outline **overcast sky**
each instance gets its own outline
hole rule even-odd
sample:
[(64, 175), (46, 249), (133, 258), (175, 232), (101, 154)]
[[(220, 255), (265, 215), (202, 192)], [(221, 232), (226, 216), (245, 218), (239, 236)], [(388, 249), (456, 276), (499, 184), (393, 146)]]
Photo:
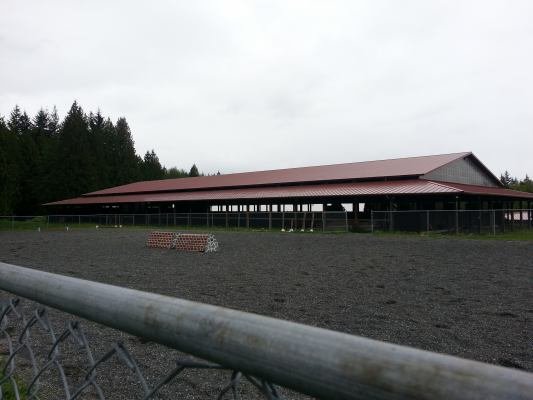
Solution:
[(476, 1), (141, 1), (39, 1), (1, 0), (0, 5), (0, 115), (8, 116), (16, 103), (33, 115), (40, 108), (57, 106), (61, 119), (75, 99), (87, 111), (100, 109), (114, 120), (124, 115), (130, 124), (138, 153), (154, 148), (164, 166), (189, 168), (194, 161), (205, 172), (229, 172), (358, 161), (472, 150), (496, 175), (508, 168), (513, 175), (533, 174), (533, 0)]

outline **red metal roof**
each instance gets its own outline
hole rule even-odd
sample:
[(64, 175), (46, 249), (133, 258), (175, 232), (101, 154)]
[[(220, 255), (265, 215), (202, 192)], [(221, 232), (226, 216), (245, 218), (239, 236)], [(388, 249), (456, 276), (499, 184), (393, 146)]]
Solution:
[(473, 195), (494, 196), (499, 196), (519, 198), (526, 199), (533, 199), (533, 193), (531, 193), (514, 190), (497, 187), (491, 187), (472, 185), (456, 183), (444, 182), (435, 182), (442, 185), (459, 190), (460, 192)]
[(401, 180), (403, 181), (375, 182), (340, 183), (275, 187), (226, 189), (166, 193), (154, 193), (119, 195), (82, 197), (55, 202), (48, 205), (102, 204), (120, 203), (190, 201), (213, 200), (230, 200), (286, 198), (314, 197), (356, 196), (415, 194), (448, 193), (459, 193), (459, 190), (442, 184), (423, 180)]
[(362, 162), (275, 170), (239, 173), (211, 176), (138, 182), (97, 191), (85, 194), (85, 196), (113, 195), (117, 194), (206, 189), (298, 183), (308, 183), (329, 181), (356, 180), (392, 177), (418, 177), (459, 158), (466, 157), (472, 153), (466, 152), (458, 153)]
[(115, 204), (130, 203), (196, 201), (208, 200), (212, 201), (273, 199), (294, 198), (309, 198), (359, 196), (394, 195), (425, 194), (453, 193), (460, 194), (491, 195), (518, 198), (533, 198), (533, 193), (529, 193), (500, 188), (494, 188), (462, 184), (437, 182), (419, 179), (411, 179), (409, 180), (321, 184), (311, 185), (277, 186), (257, 188), (246, 188), (207, 190), (179, 192), (131, 194), (81, 197), (50, 203), (46, 205)]

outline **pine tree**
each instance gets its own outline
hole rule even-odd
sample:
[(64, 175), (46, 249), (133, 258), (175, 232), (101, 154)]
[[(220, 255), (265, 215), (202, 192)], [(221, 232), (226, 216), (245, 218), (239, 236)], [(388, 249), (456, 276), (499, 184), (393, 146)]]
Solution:
[(47, 134), (52, 137), (57, 136), (58, 133), (60, 128), (59, 116), (58, 115), (56, 106), (54, 106), (52, 112), (49, 116), (49, 122), (47, 130)]
[(27, 132), (31, 126), (31, 122), (29, 118), (26, 113), (21, 111), (17, 104), (10, 115), (10, 118), (7, 124), (8, 129), (14, 134), (21, 135)]
[(56, 161), (59, 144), (58, 136), (59, 138), (60, 122), (56, 107), (54, 106), (52, 112), (48, 114), (47, 126), (44, 130), (44, 136), (40, 138), (40, 144), (41, 160), (40, 165), (41, 171), (39, 171), (40, 178), (36, 185), (39, 193), (39, 201), (35, 208), (41, 208), (42, 204), (56, 200), (60, 198), (57, 189), (57, 182)]
[(159, 159), (154, 150), (152, 149), (150, 153), (148, 150), (145, 154), (141, 168), (143, 180), (152, 180), (163, 179), (165, 176), (165, 172), (163, 168), (160, 163)]
[(177, 167), (173, 167), (165, 171), (165, 178), (182, 178), (187, 177), (190, 175), (183, 169), (178, 169)]
[(104, 188), (113, 186), (113, 182), (112, 177), (113, 173), (112, 168), (112, 153), (110, 150), (110, 143), (114, 132), (114, 128), (110, 120), (105, 120), (99, 109), (96, 114), (89, 113), (88, 121), (90, 133), (90, 139), (93, 156), (95, 160), (96, 174), (96, 184), (97, 188)]
[(125, 118), (119, 118), (116, 123), (112, 140), (112, 157), (111, 166), (114, 173), (113, 179), (113, 185), (119, 185), (137, 181), (140, 177), (140, 171), (141, 159), (137, 155), (135, 151), (134, 144), (129, 126)]
[(512, 183), (512, 179), (513, 180), (511, 176), (507, 170), (505, 170), (505, 172), (500, 176), (500, 180), (505, 187), (508, 188), (509, 188)]
[(514, 188), (517, 190), (528, 192), (533, 192), (533, 180), (526, 174), (525, 178), (519, 182), (518, 182)]
[(60, 195), (59, 198), (65, 198), (78, 196), (84, 193), (98, 189), (96, 174), (96, 161), (92, 152), (88, 120), (81, 107), (74, 101), (61, 127), (59, 134), (54, 168), (58, 178), (56, 186)]
[(17, 135), (12, 133), (4, 119), (0, 116), (0, 213), (3, 215), (9, 215), (15, 213), (21, 193), (20, 186), (20, 171), (19, 166), (21, 163), (19, 159), (19, 145)]
[(55, 200), (77, 196), (83, 193), (144, 179), (176, 178), (201, 175), (194, 164), (190, 172), (174, 167), (167, 170), (161, 164), (154, 150), (146, 153), (144, 160), (136, 154), (130, 129), (125, 118), (119, 118), (115, 125), (98, 111), (87, 116), (77, 102), (74, 102), (64, 120), (60, 121), (56, 107), (50, 112), (41, 107), (32, 120), (19, 106), (15, 106), (6, 121), (0, 115), (0, 213), (5, 214), (22, 214), (33, 215), (46, 210), (41, 205)]
[(198, 177), (200, 175), (197, 167), (196, 164), (193, 164), (190, 170), (189, 175), (191, 177)]

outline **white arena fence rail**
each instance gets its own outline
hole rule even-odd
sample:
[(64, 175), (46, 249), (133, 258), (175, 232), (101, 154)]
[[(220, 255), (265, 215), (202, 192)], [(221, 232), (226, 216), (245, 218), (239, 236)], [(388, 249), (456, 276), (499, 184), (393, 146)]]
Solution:
[[(268, 399), (281, 399), (278, 385), (312, 396), (327, 399), (531, 399), (533, 392), (533, 374), (522, 371), (430, 352), (235, 310), (50, 273), (0, 262), (0, 289), (37, 303), (35, 312), (28, 314), (17, 299), (2, 302), (0, 318), (1, 340), (8, 349), (0, 380), (2, 394), (8, 385), (17, 398), (38, 398), (46, 393), (48, 372), (57, 372), (64, 399), (73, 399), (91, 394), (91, 398), (106, 399), (105, 386), (100, 384), (102, 365), (116, 358), (140, 383), (141, 393), (124, 395), (128, 398), (155, 399), (159, 390), (175, 379), (186, 369), (226, 369), (230, 371), (228, 383), (220, 390), (219, 398), (239, 398), (239, 383), (245, 380), (252, 383), (259, 394)], [(110, 342), (108, 352), (93, 354), (90, 343), (92, 339), (84, 334), (80, 322), (71, 322), (57, 334), (47, 316), (47, 310), (41, 306), (47, 306), (178, 350), (207, 361), (178, 360), (174, 369), (153, 384), (148, 382), (146, 375), (124, 345)], [(71, 360), (68, 368), (62, 350), (68, 341), (75, 341), (86, 361), (74, 368)], [(39, 358), (34, 350), (37, 339), (49, 342), (49, 351)], [(74, 386), (68, 372), (74, 369), (82, 369), (84, 378)], [(18, 383), (21, 376), (28, 376), (24, 389)], [(21, 330), (13, 330), (17, 322)]]
[(328, 212), (217, 212), (195, 213), (166, 213), (144, 214), (107, 214), (73, 215), (21, 216), (0, 216), (0, 228), (13, 230), (22, 229), (45, 229), (59, 225), (73, 227), (85, 225), (91, 225), (103, 228), (110, 227), (139, 226), (187, 228), (213, 228), (236, 229), (273, 230), (290, 232), (331, 231), (347, 231), (351, 228), (347, 212), (326, 211)]
[(409, 232), (446, 233), (479, 234), (495, 235), (507, 232), (533, 229), (533, 209), (492, 209), (488, 210), (419, 210), (397, 211), (371, 211), (371, 232), (384, 231)]

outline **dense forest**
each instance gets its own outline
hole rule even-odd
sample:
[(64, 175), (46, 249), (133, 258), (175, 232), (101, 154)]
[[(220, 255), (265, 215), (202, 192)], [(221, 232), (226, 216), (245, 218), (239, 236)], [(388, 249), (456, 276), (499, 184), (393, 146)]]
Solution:
[(86, 114), (75, 101), (62, 122), (55, 108), (50, 112), (42, 108), (32, 119), (17, 106), (7, 118), (0, 116), (0, 215), (33, 215), (43, 211), (42, 203), (78, 196), (83, 193), (136, 181), (184, 177), (201, 175), (194, 164), (189, 172), (175, 167), (168, 169), (162, 166), (154, 150), (147, 152), (142, 159), (136, 152), (131, 132), (125, 118), (119, 118), (114, 124), (109, 118), (105, 118), (100, 112)]

